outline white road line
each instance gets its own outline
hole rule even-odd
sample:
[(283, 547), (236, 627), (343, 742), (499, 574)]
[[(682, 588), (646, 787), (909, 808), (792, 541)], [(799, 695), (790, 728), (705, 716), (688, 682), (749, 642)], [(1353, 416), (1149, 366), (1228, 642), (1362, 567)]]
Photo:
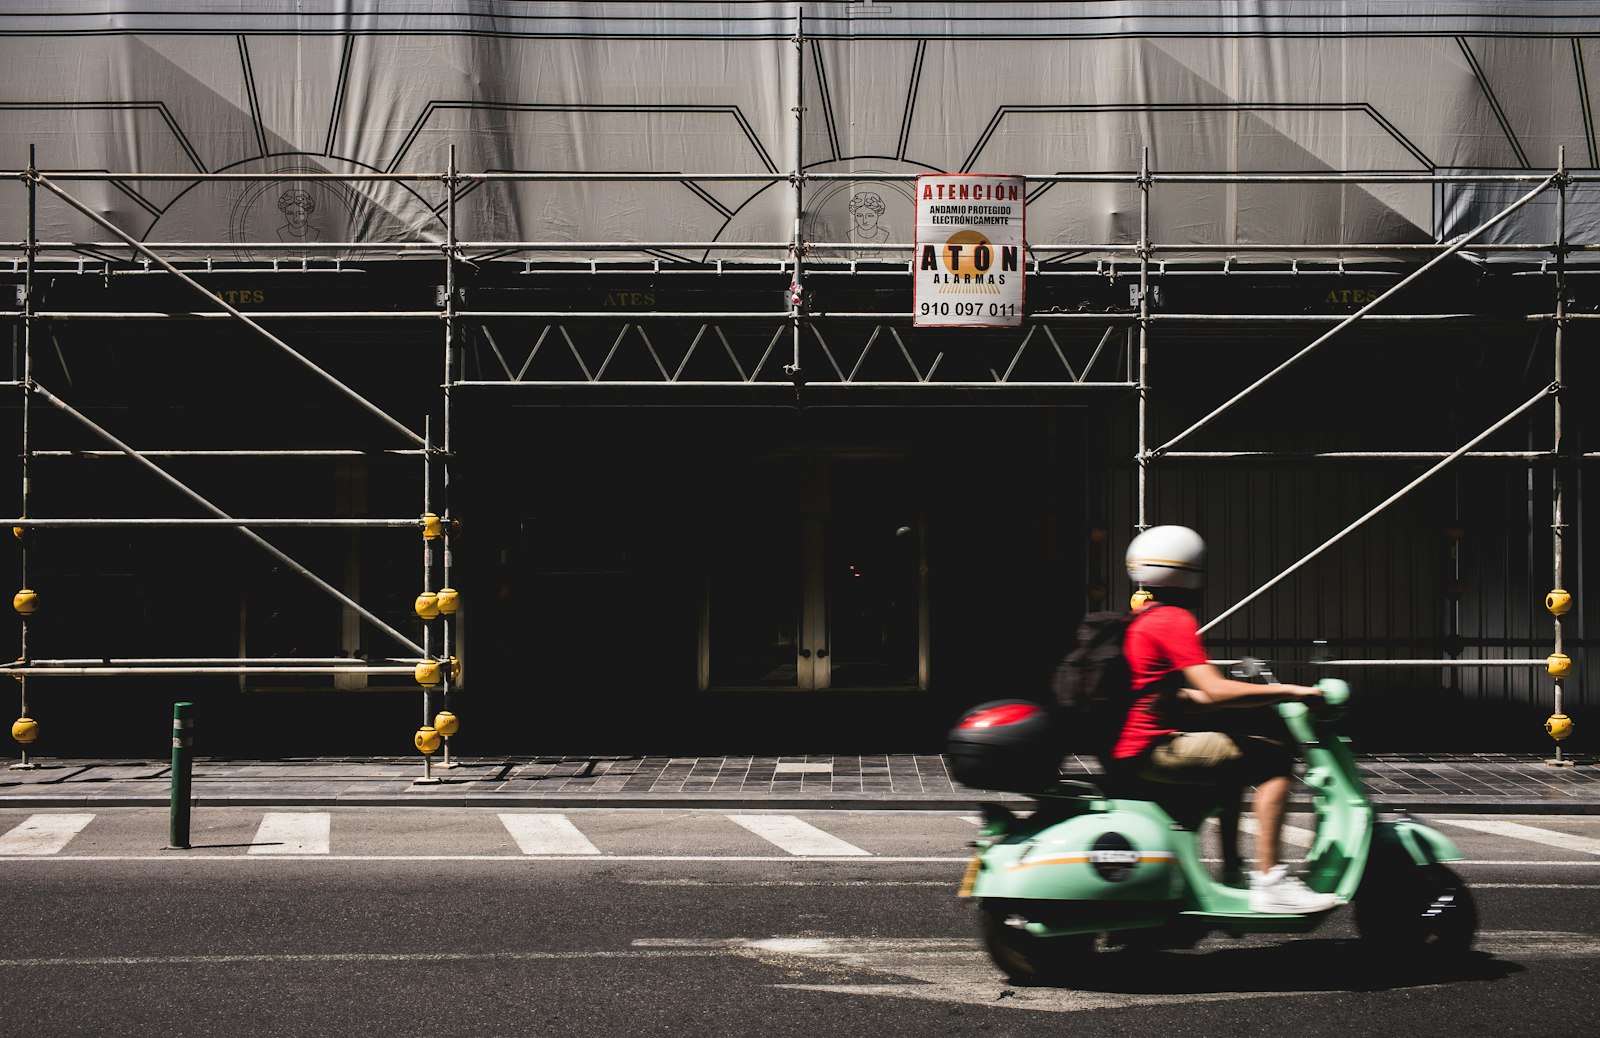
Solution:
[[(618, 854), (590, 855), (458, 854), (343, 854), (281, 853), (261, 855), (225, 854), (174, 850), (157, 854), (73, 855), (0, 855), (0, 872), (8, 867), (39, 866), (47, 863), (80, 864), (128, 862), (150, 863), (223, 864), (247, 863), (265, 867), (291, 867), (297, 863), (336, 862), (383, 862), (406, 863), (469, 862), (502, 863), (530, 868), (532, 863), (585, 863), (610, 865), (616, 863), (838, 863), (841, 855), (640, 855)], [(1450, 867), (1507, 867), (1593, 870), (1594, 863), (1588, 859), (1534, 860), (1505, 858), (1449, 861)], [(849, 859), (862, 865), (947, 864), (954, 868), (950, 882), (953, 889), (962, 866), (969, 862), (971, 855), (955, 856), (871, 855)], [(1209, 864), (1216, 864), (1216, 859), (1202, 859)]]
[(1554, 890), (1600, 890), (1600, 884), (1556, 883), (1509, 883), (1487, 882), (1475, 882), (1471, 885), (1473, 890), (1491, 889)]
[(565, 815), (501, 813), (497, 816), (515, 840), (524, 855), (596, 855), (602, 853)]
[(758, 836), (795, 855), (834, 856), (871, 856), (869, 852), (848, 843), (792, 815), (752, 815), (730, 814), (728, 818)]
[(1569, 859), (1565, 860), (1482, 859), (1463, 859), (1445, 862), (1449, 867), (1464, 866), (1503, 866), (1512, 865), (1522, 867), (1581, 867), (1587, 869), (1593, 867), (1593, 863), (1586, 860)]
[[(597, 863), (607, 865), (630, 862), (641, 863), (833, 863), (840, 860), (840, 854), (799, 856), (795, 855), (639, 855), (617, 854), (589, 855), (454, 854), (333, 854), (283, 853), (264, 855), (227, 855), (181, 851), (170, 851), (162, 854), (22, 856), (0, 857), (0, 870), (13, 863), (26, 862), (30, 865), (59, 862), (81, 863), (134, 862), (181, 862), (187, 865), (241, 863), (290, 867), (296, 863), (325, 862), (495, 862), (528, 866), (533, 862)], [(872, 856), (852, 859), (864, 865), (947, 864), (955, 866), (950, 883), (953, 888), (960, 875), (960, 867), (970, 861), (970, 854), (961, 856)], [(1507, 861), (1488, 864), (1542, 864)], [(1570, 861), (1543, 864), (1572, 865)]]
[(55, 967), (157, 966), (219, 965), (269, 963), (289, 964), (360, 963), (423, 963), (553, 961), (601, 959), (634, 959), (726, 956), (728, 951), (718, 948), (640, 948), (624, 950), (584, 951), (516, 951), (390, 953), (384, 952), (257, 954), (73, 957), (22, 959), (0, 959), (0, 968)]
[(1435, 817), (1437, 822), (1460, 828), (1534, 842), (1561, 849), (1600, 855), (1600, 839), (1563, 833), (1513, 822), (1494, 820), (1475, 820)]
[[(400, 953), (379, 951), (319, 953), (86, 956), (0, 959), (2, 969), (209, 966), (249, 964), (309, 965), (486, 963), (731, 957), (745, 955), (782, 955), (798, 962), (811, 959), (826, 974), (841, 966), (913, 980), (918, 983), (785, 984), (780, 987), (855, 995), (877, 994), (993, 1005), (999, 985), (975, 940), (808, 938), (777, 937), (764, 939), (636, 939), (628, 949), (551, 951), (522, 950)], [(1068, 1011), (1100, 1008), (1125, 1008), (1131, 1005), (1337, 994), (1335, 989), (1304, 991), (1253, 991), (1214, 993), (1137, 995), (1024, 988), (1013, 992), (1008, 1008)], [(1478, 945), (1504, 956), (1551, 958), (1592, 957), (1600, 950), (1600, 943), (1590, 934), (1511, 931), (1481, 931)]]
[(0, 837), (0, 855), (36, 856), (57, 854), (95, 818), (94, 814), (34, 814)]
[(324, 812), (301, 813), (266, 813), (248, 851), (249, 854), (318, 855), (329, 854), (330, 848), (331, 816)]
[(904, 887), (953, 889), (949, 880), (841, 880), (827, 879), (814, 881), (794, 880), (713, 880), (686, 878), (672, 879), (629, 879), (621, 881), (629, 885), (651, 887), (768, 888), (818, 888), (851, 887), (875, 888)]

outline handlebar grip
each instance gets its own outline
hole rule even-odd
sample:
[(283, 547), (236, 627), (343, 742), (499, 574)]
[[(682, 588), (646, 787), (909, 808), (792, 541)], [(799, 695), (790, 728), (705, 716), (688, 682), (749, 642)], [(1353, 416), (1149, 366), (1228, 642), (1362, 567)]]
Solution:
[(1349, 700), (1351, 693), (1348, 683), (1341, 679), (1333, 678), (1323, 678), (1317, 682), (1316, 687), (1321, 690), (1324, 702), (1331, 707), (1342, 708)]

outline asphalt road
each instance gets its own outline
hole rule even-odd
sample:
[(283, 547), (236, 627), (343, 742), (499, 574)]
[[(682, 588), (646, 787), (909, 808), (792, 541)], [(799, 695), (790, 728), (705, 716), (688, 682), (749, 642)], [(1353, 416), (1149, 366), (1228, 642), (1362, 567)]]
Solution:
[(952, 895), (975, 824), (960, 813), (650, 811), (517, 812), (360, 809), (330, 812), (197, 811), (190, 851), (167, 851), (165, 812), (127, 809), (83, 813), (0, 811), (0, 876), (7, 920), (0, 939), (0, 1035), (457, 1036), (874, 1036), (1202, 1034), (1594, 1035), (1600, 1000), (1600, 817), (1436, 817), (1463, 849), (1482, 918), (1477, 952), (1449, 974), (1379, 975), (1345, 908), (1309, 938), (1210, 939), (1194, 951), (1115, 960), (1088, 991), (1009, 987), (980, 950), (971, 913)]

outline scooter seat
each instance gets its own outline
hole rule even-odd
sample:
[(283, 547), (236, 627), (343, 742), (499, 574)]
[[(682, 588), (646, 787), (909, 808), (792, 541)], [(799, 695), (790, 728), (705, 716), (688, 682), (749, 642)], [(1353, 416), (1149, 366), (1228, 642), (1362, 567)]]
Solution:
[(1226, 802), (1230, 790), (1226, 787), (1196, 784), (1192, 785), (1153, 782), (1130, 772), (1113, 772), (1100, 777), (1100, 787), (1108, 797), (1115, 799), (1148, 801), (1157, 804), (1183, 828), (1194, 831), (1209, 817), (1219, 811)]
[(1111, 796), (1102, 784), (1080, 779), (1059, 779), (1056, 785), (1037, 794), (1040, 799), (1073, 798), (1085, 797), (1105, 799)]

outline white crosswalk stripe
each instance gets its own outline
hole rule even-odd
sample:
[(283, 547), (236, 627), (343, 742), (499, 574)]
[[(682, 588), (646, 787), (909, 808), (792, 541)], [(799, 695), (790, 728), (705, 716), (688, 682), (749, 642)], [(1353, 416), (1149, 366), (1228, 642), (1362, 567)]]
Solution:
[(296, 813), (266, 813), (248, 850), (248, 854), (326, 854), (330, 853), (331, 817), (327, 812), (310, 812)]
[(600, 850), (564, 815), (540, 814), (518, 814), (502, 813), (497, 816), (514, 839), (522, 853), (528, 855), (577, 855), (600, 854)]
[(0, 855), (56, 855), (95, 818), (94, 814), (34, 814), (0, 837)]
[(812, 856), (869, 856), (870, 853), (791, 815), (759, 815), (729, 814), (728, 818), (754, 834), (767, 840), (790, 854)]
[(1534, 842), (1556, 848), (1600, 855), (1600, 839), (1559, 832), (1508, 821), (1452, 818), (1439, 818), (1434, 820), (1450, 826), (1496, 835)]
[[(963, 860), (978, 816), (963, 812), (917, 818), (915, 826), (866, 818), (855, 812), (790, 814), (749, 811), (693, 811), (676, 814), (598, 810), (556, 811), (534, 808), (517, 811), (383, 816), (381, 812), (342, 813), (338, 835), (332, 832), (333, 811), (206, 811), (206, 836), (194, 844), (195, 855), (384, 860), (515, 860), (531, 858), (648, 861), (778, 860), (784, 857), (882, 862)], [(99, 814), (8, 811), (0, 819), (0, 858), (14, 861), (172, 860), (180, 855), (165, 848), (165, 812), (114, 809)], [(1462, 831), (1456, 839), (1466, 854), (1465, 865), (1588, 866), (1600, 855), (1600, 826), (1593, 833), (1559, 817), (1437, 816), (1433, 820), (1448, 832)], [(1285, 853), (1294, 858), (1315, 841), (1312, 828), (1284, 825)], [(1214, 820), (1201, 832), (1201, 857), (1209, 862), (1217, 857), (1217, 832)], [(1249, 858), (1255, 826), (1247, 813), (1241, 820), (1241, 848)], [(752, 847), (752, 835), (768, 845), (765, 850)], [(1541, 845), (1550, 852), (1540, 856), (1530, 845)]]

